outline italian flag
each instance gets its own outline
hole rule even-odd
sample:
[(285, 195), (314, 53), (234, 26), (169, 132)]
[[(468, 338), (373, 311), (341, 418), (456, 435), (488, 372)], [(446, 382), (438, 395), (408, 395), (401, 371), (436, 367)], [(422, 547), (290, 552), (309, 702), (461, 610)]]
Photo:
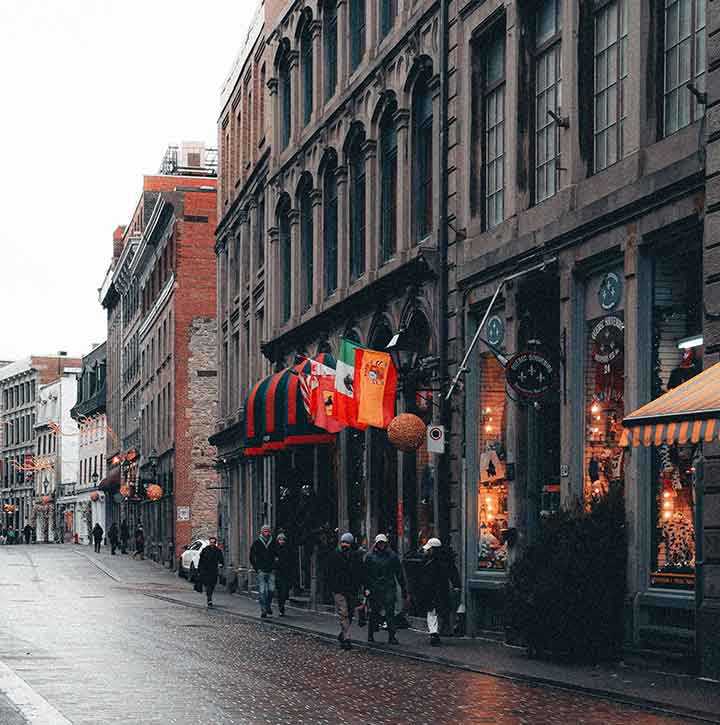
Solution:
[(343, 338), (341, 342), (339, 354), (336, 362), (335, 381), (335, 398), (333, 406), (333, 417), (347, 425), (356, 428), (366, 428), (367, 424), (360, 424), (358, 420), (358, 397), (355, 390), (355, 382), (356, 372), (355, 367), (356, 353), (365, 349), (353, 341)]

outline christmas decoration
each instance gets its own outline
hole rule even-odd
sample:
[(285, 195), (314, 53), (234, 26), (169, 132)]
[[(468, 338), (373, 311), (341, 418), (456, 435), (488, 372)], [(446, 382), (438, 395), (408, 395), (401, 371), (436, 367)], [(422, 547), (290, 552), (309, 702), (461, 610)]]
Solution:
[(163, 497), (163, 489), (159, 485), (155, 484), (150, 484), (146, 489), (146, 494), (148, 499), (152, 501), (156, 501)]
[(96, 491), (92, 491), (94, 492), (91, 492), (89, 497), (91, 501), (95, 502), (99, 501), (100, 497), (100, 494)]
[(41, 498), (42, 504), (46, 506), (50, 504), (51, 500), (51, 497), (47, 495), (43, 495)]
[(129, 485), (125, 484), (123, 484), (122, 486), (121, 484), (119, 491), (120, 495), (124, 498), (128, 498), (130, 495), (130, 489)]
[(390, 423), (388, 430), (388, 439), (393, 446), (401, 451), (410, 453), (418, 450), (426, 438), (426, 426), (422, 419), (413, 414), (404, 413), (395, 417)]

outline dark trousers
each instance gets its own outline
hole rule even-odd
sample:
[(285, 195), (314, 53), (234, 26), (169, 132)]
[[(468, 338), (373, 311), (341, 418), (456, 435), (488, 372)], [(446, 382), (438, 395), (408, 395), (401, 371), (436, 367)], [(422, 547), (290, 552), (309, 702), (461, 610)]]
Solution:
[(212, 598), (217, 582), (213, 581), (204, 584), (204, 588), (206, 593), (206, 597), (208, 602), (212, 602)]
[(102, 540), (99, 538), (95, 538), (94, 541), (94, 549), (96, 553), (100, 553)]
[(286, 603), (289, 598), (290, 584), (290, 579), (278, 572), (276, 575), (276, 591), (278, 602), (280, 612), (284, 612)]
[(389, 634), (393, 636), (396, 630), (395, 621), (395, 613), (396, 595), (395, 591), (386, 591), (372, 592), (369, 601), (369, 634), (378, 629), (383, 618), (383, 611)]
[(122, 539), (120, 543), (121, 553), (123, 554), (127, 554), (128, 540), (126, 539)]
[(31, 537), (31, 533), (30, 532), (26, 532), (25, 534), (24, 532), (25, 544), (30, 544)]
[(111, 550), (111, 555), (115, 555), (117, 547), (117, 540), (113, 539), (110, 540)]

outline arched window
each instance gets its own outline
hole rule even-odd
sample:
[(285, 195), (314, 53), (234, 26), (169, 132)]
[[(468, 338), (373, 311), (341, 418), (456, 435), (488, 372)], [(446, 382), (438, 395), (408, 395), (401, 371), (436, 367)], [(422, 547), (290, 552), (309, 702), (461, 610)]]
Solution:
[(305, 126), (310, 122), (313, 106), (313, 42), (310, 22), (305, 22), (300, 42), (302, 77), (303, 113), (303, 122)]
[(290, 65), (286, 57), (281, 64), (280, 69), (279, 87), (281, 110), (280, 129), (281, 127), (281, 146), (284, 150), (289, 144), (291, 135), (292, 121), (292, 97), (291, 74)]
[(363, 131), (359, 131), (354, 134), (348, 153), (350, 176), (350, 268), (351, 280), (355, 280), (361, 277), (365, 272), (366, 214), (366, 188), (365, 159), (363, 147), (365, 138)]
[(289, 202), (286, 198), (282, 203), (278, 212), (278, 218), (281, 290), (281, 322), (286, 322), (290, 319), (292, 312), (292, 245), (290, 223), (290, 207)]
[(323, 188), (324, 205), (323, 210), (324, 217), (323, 232), (323, 245), (325, 295), (329, 296), (335, 292), (337, 288), (338, 272), (337, 268), (338, 244), (338, 197), (336, 173), (337, 164), (334, 162), (328, 165), (324, 173)]
[(383, 39), (389, 34), (393, 27), (397, 12), (397, 0), (380, 0), (380, 38)]
[(383, 263), (391, 259), (396, 251), (397, 213), (397, 191), (398, 157), (397, 135), (392, 110), (388, 109), (383, 115), (380, 127), (381, 198), (381, 259)]
[(338, 42), (337, 11), (336, 0), (326, 0), (324, 7), (323, 31), (325, 62), (324, 64), (325, 82), (325, 99), (329, 100), (335, 93), (337, 82), (337, 52)]
[(428, 75), (425, 74), (417, 80), (413, 93), (413, 124), (414, 154), (413, 192), (414, 202), (413, 206), (415, 223), (415, 241), (419, 242), (426, 238), (431, 233), (433, 221), (433, 119), (432, 100), (428, 83)]
[(313, 305), (314, 278), (314, 232), (312, 198), (312, 183), (308, 177), (303, 181), (299, 196), (301, 266), (302, 272), (301, 279), (302, 311), (305, 311)]
[(350, 55), (351, 71), (354, 71), (361, 63), (365, 53), (366, 39), (366, 4), (365, 0), (350, 0)]

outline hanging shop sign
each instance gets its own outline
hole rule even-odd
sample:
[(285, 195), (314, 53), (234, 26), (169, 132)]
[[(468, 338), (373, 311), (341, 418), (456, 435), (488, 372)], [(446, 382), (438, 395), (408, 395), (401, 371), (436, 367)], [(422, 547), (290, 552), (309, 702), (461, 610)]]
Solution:
[(427, 448), (429, 453), (435, 453), (442, 454), (445, 450), (445, 428), (441, 425), (432, 425), (427, 427)]
[(608, 311), (613, 310), (620, 302), (622, 298), (622, 282), (619, 276), (613, 272), (608, 272), (603, 278), (598, 291), (598, 300), (600, 305), (603, 310)]
[(613, 401), (617, 402), (623, 400), (624, 388), (624, 335), (625, 327), (623, 319), (619, 316), (611, 315), (601, 319), (592, 328), (590, 334), (592, 360), (595, 364), (595, 388), (593, 399), (598, 402)]
[(502, 347), (505, 336), (505, 326), (502, 318), (498, 315), (494, 315), (487, 321), (487, 341), (492, 345), (498, 347)]
[(506, 379), (509, 386), (521, 397), (525, 399), (538, 399), (547, 393), (552, 386), (554, 378), (554, 369), (552, 364), (546, 356), (538, 351), (517, 353), (508, 363), (506, 369)]

